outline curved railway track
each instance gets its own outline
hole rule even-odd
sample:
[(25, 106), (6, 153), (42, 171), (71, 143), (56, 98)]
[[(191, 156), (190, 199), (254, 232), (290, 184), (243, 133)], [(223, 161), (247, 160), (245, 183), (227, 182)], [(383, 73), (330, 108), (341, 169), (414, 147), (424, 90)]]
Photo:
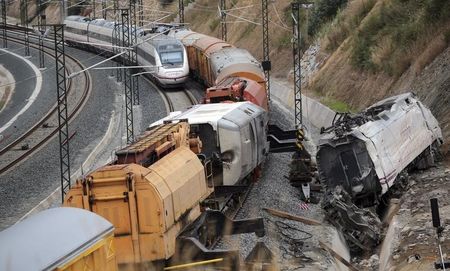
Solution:
[[(2, 158), (0, 162), (0, 174), (4, 173), (22, 161), (23, 161), (55, 136), (59, 129), (54, 127), (58, 127), (57, 104), (56, 102), (49, 112), (27, 131), (12, 142), (0, 150), (0, 155)], [(69, 109), (68, 121), (71, 121), (74, 117), (80, 111), (87, 100), (91, 90), (91, 79), (88, 72), (84, 72), (81, 80), (78, 76), (76, 83), (69, 79), (67, 83), (68, 95), (73, 92), (75, 88), (84, 85), (82, 94), (70, 112)], [(83, 64), (76, 59), (66, 54), (66, 58), (70, 59), (75, 65), (81, 69), (84, 69)], [(8, 39), (21, 44), (25, 43), (22, 40), (9, 36)], [(53, 49), (50, 46), (44, 45), (46, 49), (46, 54), (51, 55), (48, 51)], [(73, 68), (66, 68), (66, 72), (69, 73)], [(34, 48), (38, 48), (37, 46), (30, 44), (30, 47)], [(20, 146), (20, 148), (15, 148), (16, 146)]]
[(190, 91), (185, 88), (181, 89), (161, 90), (161, 88), (149, 78), (146, 76), (142, 77), (157, 90), (163, 98), (168, 112), (179, 111), (183, 111), (190, 107), (190, 106), (194, 105), (198, 103), (197, 101)]

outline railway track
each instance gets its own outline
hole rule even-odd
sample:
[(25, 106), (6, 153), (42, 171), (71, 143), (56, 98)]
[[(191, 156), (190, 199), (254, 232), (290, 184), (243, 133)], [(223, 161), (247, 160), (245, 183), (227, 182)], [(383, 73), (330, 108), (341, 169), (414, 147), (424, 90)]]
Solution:
[[(51, 110), (26, 132), (0, 150), (0, 155), (2, 158), (0, 162), (0, 175), (6, 172), (10, 169), (24, 160), (53, 138), (58, 131), (58, 127), (57, 102), (51, 109)], [(74, 81), (70, 79), (68, 81), (68, 93), (67, 94), (69, 102), (71, 100), (69, 95), (76, 96), (75, 89), (84, 89), (80, 97), (71, 97), (74, 99), (78, 98), (75, 104), (68, 102), (68, 121), (71, 121), (82, 108), (91, 92), (91, 79), (88, 72), (84, 72), (81, 77), (77, 77)], [(73, 66), (69, 68), (65, 68), (68, 74), (77, 67), (77, 69), (84, 69), (83, 64), (73, 57), (66, 55), (66, 59), (71, 61), (66, 61), (66, 64), (72, 62)], [(24, 44), (24, 42), (17, 38), (9, 36), (8, 39), (20, 44)], [(44, 45), (46, 55), (51, 55), (48, 51), (53, 50), (50, 46)], [(30, 44), (30, 47), (34, 48), (38, 48), (37, 46)]]
[(163, 98), (165, 102), (168, 113), (175, 111), (183, 111), (190, 107), (190, 106), (194, 105), (198, 103), (196, 99), (192, 93), (188, 89), (182, 88), (184, 89), (177, 89), (163, 90), (154, 83), (151, 79), (146, 76), (142, 77), (157, 90)]

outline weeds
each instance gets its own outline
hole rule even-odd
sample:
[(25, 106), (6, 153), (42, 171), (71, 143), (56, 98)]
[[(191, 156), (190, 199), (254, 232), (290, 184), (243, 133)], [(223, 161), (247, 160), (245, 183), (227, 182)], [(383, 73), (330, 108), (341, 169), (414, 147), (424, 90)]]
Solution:
[(217, 18), (217, 19), (212, 20), (209, 25), (209, 28), (212, 33), (218, 26), (220, 22), (220, 19)]
[(339, 112), (354, 112), (354, 109), (351, 108), (351, 106), (344, 102), (338, 100), (332, 97), (326, 97), (322, 99), (321, 102), (334, 111)]

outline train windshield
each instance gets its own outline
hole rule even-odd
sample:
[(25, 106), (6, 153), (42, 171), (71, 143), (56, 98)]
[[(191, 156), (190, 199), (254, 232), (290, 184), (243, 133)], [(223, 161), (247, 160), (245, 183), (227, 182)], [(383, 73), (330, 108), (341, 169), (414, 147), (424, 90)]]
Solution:
[(181, 64), (183, 61), (183, 52), (181, 51), (171, 51), (169, 52), (160, 52), (161, 64), (164, 65), (172, 65)]

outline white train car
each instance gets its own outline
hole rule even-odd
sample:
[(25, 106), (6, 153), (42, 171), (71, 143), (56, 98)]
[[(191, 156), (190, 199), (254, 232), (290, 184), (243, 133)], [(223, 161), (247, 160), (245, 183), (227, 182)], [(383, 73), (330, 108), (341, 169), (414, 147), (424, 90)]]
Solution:
[(433, 164), (433, 154), (437, 146), (442, 143), (442, 134), (437, 121), (429, 110), (411, 93), (406, 93), (383, 100), (373, 105), (355, 117), (345, 117), (335, 122), (331, 129), (325, 129), (324, 134), (319, 143), (317, 158), (320, 178), (330, 188), (340, 185), (349, 193), (358, 205), (363, 206), (375, 205), (381, 195), (385, 194), (395, 183), (397, 178), (401, 172), (411, 166), (424, 168)]
[[(0, 270), (22, 270), (26, 271), (43, 270), (63, 270), (67, 271), (84, 270), (106, 270), (110, 271), (117, 270), (117, 266), (114, 242), (114, 226), (104, 218), (92, 212), (76, 208), (51, 208), (34, 215), (0, 232)], [(86, 269), (88, 267), (93, 269)]]
[(236, 184), (247, 176), (260, 166), (264, 161), (269, 151), (266, 128), (268, 120), (267, 112), (260, 107), (250, 102), (239, 102), (235, 103), (204, 104), (196, 105), (184, 112), (173, 112), (167, 117), (150, 125), (150, 129), (166, 121), (174, 121), (187, 120), (191, 128), (202, 140), (202, 152), (207, 158), (213, 160), (215, 185), (231, 186)]
[[(189, 74), (189, 69), (187, 53), (182, 43), (175, 39), (167, 36), (162, 33), (149, 33), (140, 28), (136, 29), (138, 47), (137, 48), (137, 60), (139, 65), (150, 74), (162, 86), (166, 88), (177, 87), (182, 86), (188, 78)], [(105, 19), (91, 19), (81, 16), (68, 16), (64, 22), (66, 25), (66, 42), (71, 45), (77, 46), (85, 49), (89, 49), (99, 53), (104, 52), (111, 54), (112, 50), (113, 39), (115, 31), (120, 31), (121, 26), (117, 27), (114, 22), (103, 20)], [(154, 34), (154, 37), (150, 36)]]

